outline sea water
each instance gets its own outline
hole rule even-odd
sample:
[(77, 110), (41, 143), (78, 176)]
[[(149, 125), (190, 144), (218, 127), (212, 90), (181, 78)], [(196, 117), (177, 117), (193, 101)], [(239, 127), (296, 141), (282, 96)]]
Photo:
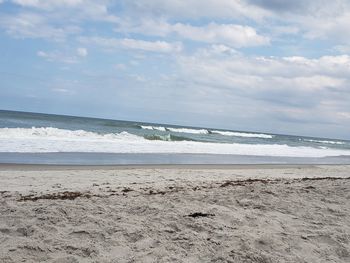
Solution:
[(350, 141), (345, 140), (253, 132), (228, 130), (199, 127), (187, 127), (156, 123), (149, 123), (56, 115), (8, 111), (0, 111), (0, 163), (45, 163), (68, 164), (85, 164), (180, 163), (320, 163), (350, 163)]

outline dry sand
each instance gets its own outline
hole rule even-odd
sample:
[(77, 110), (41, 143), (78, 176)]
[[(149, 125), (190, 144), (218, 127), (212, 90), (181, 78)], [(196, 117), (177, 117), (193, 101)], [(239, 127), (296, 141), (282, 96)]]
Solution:
[(206, 167), (202, 166), (132, 167), (57, 167), (35, 166), (0, 166), (0, 262), (350, 262), (350, 166), (216, 166)]

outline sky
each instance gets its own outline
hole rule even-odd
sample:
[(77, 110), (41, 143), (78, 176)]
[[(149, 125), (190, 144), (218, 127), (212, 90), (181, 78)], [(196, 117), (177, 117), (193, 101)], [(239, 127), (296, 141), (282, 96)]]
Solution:
[(341, 0), (286, 1), (282, 0), (101, 0), (0, 0), (0, 109), (62, 114), (229, 129), (350, 139), (350, 0)]

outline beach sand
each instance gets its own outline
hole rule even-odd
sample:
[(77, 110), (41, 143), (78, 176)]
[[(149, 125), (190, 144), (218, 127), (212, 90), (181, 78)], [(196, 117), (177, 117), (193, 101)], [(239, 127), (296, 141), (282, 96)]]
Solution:
[(350, 262), (350, 166), (343, 165), (289, 166), (280, 165), (230, 166), (133, 166), (105, 167), (28, 166), (1, 165), (0, 170), (0, 262)]

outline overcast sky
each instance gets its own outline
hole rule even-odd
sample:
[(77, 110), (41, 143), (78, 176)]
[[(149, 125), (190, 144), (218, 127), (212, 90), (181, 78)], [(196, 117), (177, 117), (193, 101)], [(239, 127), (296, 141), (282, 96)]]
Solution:
[(114, 0), (0, 0), (0, 109), (6, 109), (130, 120), (289, 134), (296, 134), (350, 139), (350, 0), (293, 0)]

